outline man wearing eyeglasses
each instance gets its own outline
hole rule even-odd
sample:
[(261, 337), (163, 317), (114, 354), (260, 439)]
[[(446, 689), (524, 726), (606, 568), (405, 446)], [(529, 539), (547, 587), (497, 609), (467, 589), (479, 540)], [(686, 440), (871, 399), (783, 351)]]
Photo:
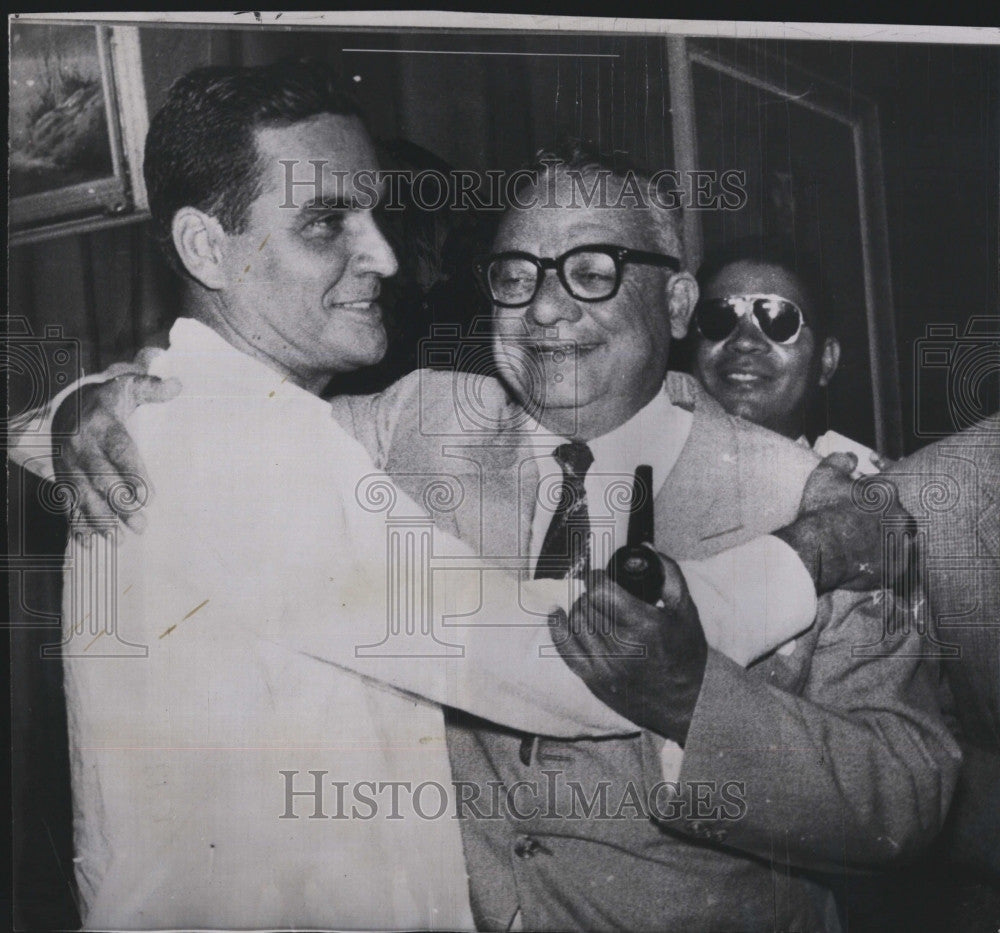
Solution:
[[(588, 587), (570, 614), (553, 619), (553, 639), (565, 659), (599, 698), (647, 730), (632, 738), (560, 742), (453, 714), (448, 739), (453, 776), (474, 785), (504, 787), (517, 806), (502, 819), (472, 816), (461, 821), (476, 925), (485, 929), (627, 928), (631, 929), (822, 928), (831, 922), (826, 891), (800, 877), (792, 867), (862, 865), (892, 860), (919, 847), (941, 822), (953, 779), (955, 755), (909, 633), (885, 646), (890, 659), (855, 659), (851, 649), (877, 636), (881, 619), (869, 593), (839, 590), (821, 598), (816, 623), (795, 642), (746, 669), (708, 645), (698, 614), (676, 577), (660, 608), (635, 599), (598, 573), (611, 549), (625, 540), (626, 510), (614, 507), (617, 491), (641, 463), (653, 466), (654, 546), (678, 560), (730, 553), (794, 522), (816, 460), (810, 452), (728, 416), (692, 379), (665, 373), (670, 341), (684, 334), (697, 297), (697, 283), (683, 270), (679, 238), (670, 213), (615, 206), (572, 207), (570, 170), (589, 180), (602, 168), (588, 153), (568, 152), (542, 163), (538, 184), (554, 180), (562, 207), (509, 209), (482, 270), (494, 304), (494, 358), (505, 384), (437, 373), (414, 373), (380, 396), (335, 399), (337, 419), (359, 438), (403, 489), (423, 501), (434, 476), (459, 474), (474, 494), (457, 506), (431, 510), (437, 526), (455, 530), (483, 554), (517, 555), (524, 576), (578, 578)], [(762, 583), (733, 558), (736, 601), (760, 602)], [(832, 558), (816, 575), (852, 576)], [(621, 176), (610, 173), (611, 200), (622, 191)], [(459, 401), (475, 396), (475, 411)]]
[(835, 452), (853, 453), (857, 459), (857, 473), (877, 473), (883, 461), (867, 447), (831, 430), (813, 438), (810, 424), (820, 393), (832, 380), (840, 363), (841, 347), (837, 337), (830, 329), (830, 310), (810, 268), (810, 259), (783, 241), (766, 239), (737, 243), (707, 258), (699, 270), (700, 299), (693, 318), (695, 339), (693, 373), (712, 396), (730, 413), (738, 415), (800, 442), (809, 443), (822, 457)]
[[(788, 868), (854, 868), (889, 861), (929, 839), (927, 817), (947, 804), (936, 766), (928, 769), (911, 726), (937, 713), (930, 672), (912, 653), (909, 634), (884, 646), (887, 657), (862, 661), (851, 650), (877, 638), (881, 616), (870, 595), (839, 590), (821, 598), (816, 623), (808, 632), (748, 670), (727, 662), (713, 649), (702, 651), (693, 617), (643, 604), (597, 575), (568, 617), (553, 622), (554, 639), (567, 662), (600, 698), (649, 730), (639, 739), (554, 742), (455, 717), (448, 740), (455, 773), (490, 773), (510, 787), (553, 772), (553, 799), (565, 814), (583, 794), (592, 804), (603, 779), (612, 802), (627, 793), (627, 774), (647, 768), (677, 785), (672, 818), (623, 819), (613, 806), (595, 819), (552, 821), (530, 813), (522, 820), (462, 822), (477, 922), (486, 928), (767, 929), (820, 929), (837, 925), (824, 890)], [(656, 547), (672, 557), (714, 555), (780, 528), (794, 511), (813, 454), (730, 416), (692, 380), (665, 370), (671, 340), (685, 336), (698, 287), (683, 269), (681, 244), (670, 213), (650, 208), (582, 206), (507, 211), (481, 270), (494, 305), (494, 360), (513, 397), (507, 413), (526, 413), (520, 443), (532, 453), (510, 461), (524, 477), (532, 460), (541, 479), (528, 540), (537, 574), (546, 572), (546, 547), (564, 499), (545, 492), (547, 483), (572, 487), (593, 528), (605, 517), (610, 486), (643, 462), (652, 465)], [(542, 154), (539, 181), (527, 191), (567, 206), (581, 177), (589, 190), (606, 165), (583, 151)], [(732, 820), (715, 799), (728, 779), (746, 792), (746, 810)], [(624, 173), (610, 171), (608, 201), (623, 201)], [(405, 434), (394, 439), (404, 451), (421, 443)], [(642, 662), (628, 656), (627, 644), (644, 646)], [(517, 432), (497, 431), (497, 442), (512, 442)], [(692, 802), (692, 787), (707, 795), (702, 804)], [(906, 791), (899, 782), (899, 765), (908, 772)], [(755, 582), (734, 589), (751, 595)], [(604, 566), (590, 554), (591, 570)]]

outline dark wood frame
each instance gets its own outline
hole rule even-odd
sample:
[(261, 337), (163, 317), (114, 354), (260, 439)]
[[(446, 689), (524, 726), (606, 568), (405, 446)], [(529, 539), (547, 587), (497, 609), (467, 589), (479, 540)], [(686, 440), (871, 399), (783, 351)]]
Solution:
[[(113, 170), (109, 176), (21, 197), (10, 198), (11, 245), (32, 242), (57, 236), (87, 231), (148, 216), (146, 194), (142, 173), (142, 149), (148, 127), (148, 117), (139, 49), (138, 26), (95, 26), (95, 30)], [(57, 22), (47, 25), (80, 28), (81, 24)]]

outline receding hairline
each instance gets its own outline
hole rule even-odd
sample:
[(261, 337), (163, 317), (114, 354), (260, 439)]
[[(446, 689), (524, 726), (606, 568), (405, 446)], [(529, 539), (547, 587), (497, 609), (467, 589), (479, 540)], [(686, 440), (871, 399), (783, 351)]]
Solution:
[[(537, 189), (545, 184), (544, 179), (547, 175), (565, 179), (568, 184), (571, 177), (578, 176), (584, 180), (591, 179), (599, 173), (607, 173), (607, 177), (617, 183), (619, 191), (625, 184), (630, 174), (643, 185), (647, 196), (647, 206), (625, 206), (606, 209), (623, 212), (631, 218), (639, 214), (645, 215), (648, 225), (659, 248), (684, 262), (684, 250), (680, 224), (672, 209), (662, 207), (648, 196), (647, 187), (651, 177), (644, 172), (631, 169), (620, 171), (610, 169), (596, 161), (575, 165), (560, 160), (547, 163), (538, 173), (537, 179), (526, 183), (525, 187)], [(617, 198), (619, 192), (611, 190), (608, 197)], [(508, 217), (512, 209), (509, 205), (503, 216)], [(561, 206), (555, 209), (575, 209)]]
[[(347, 125), (343, 129), (343, 136), (353, 135), (362, 143), (370, 157), (370, 164), (361, 165), (361, 169), (377, 172), (379, 166), (375, 144), (363, 119), (355, 114), (346, 114), (327, 111), (312, 114), (299, 120), (268, 120), (252, 127), (250, 137), (262, 195), (279, 189), (281, 182), (276, 180), (271, 184), (266, 170), (270, 159), (283, 162), (290, 160), (297, 163), (291, 167), (293, 176), (298, 182), (311, 181), (314, 176), (314, 168), (309, 160), (323, 160), (322, 173), (326, 181), (331, 181), (328, 174), (339, 170), (336, 150), (296, 152), (288, 148), (277, 135), (283, 131), (304, 126), (314, 126), (332, 119)], [(274, 143), (270, 147), (272, 151), (268, 153), (264, 151), (269, 134), (273, 134)], [(282, 174), (271, 176), (275, 179), (287, 177), (288, 166), (282, 165)], [(307, 187), (293, 190), (308, 191)]]

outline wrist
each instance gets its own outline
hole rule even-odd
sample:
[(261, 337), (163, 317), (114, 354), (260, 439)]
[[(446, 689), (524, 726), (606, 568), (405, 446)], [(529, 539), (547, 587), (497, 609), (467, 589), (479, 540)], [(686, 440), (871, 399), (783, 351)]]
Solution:
[(790, 525), (776, 531), (773, 535), (788, 544), (796, 553), (812, 579), (818, 596), (844, 586), (851, 580), (849, 554), (843, 539), (848, 530), (838, 525), (840, 518), (828, 510), (821, 512), (812, 512), (801, 516)]
[(685, 743), (703, 683), (707, 661), (707, 646), (698, 656), (678, 665), (678, 669), (661, 680), (658, 691), (643, 694), (642, 711), (636, 716), (630, 717), (637, 724), (683, 747)]
[(817, 519), (814, 513), (808, 513), (799, 517), (791, 524), (772, 532), (773, 536), (787, 544), (797, 555), (812, 579), (818, 595), (821, 591), (821, 579), (822, 563), (819, 544), (820, 538)]

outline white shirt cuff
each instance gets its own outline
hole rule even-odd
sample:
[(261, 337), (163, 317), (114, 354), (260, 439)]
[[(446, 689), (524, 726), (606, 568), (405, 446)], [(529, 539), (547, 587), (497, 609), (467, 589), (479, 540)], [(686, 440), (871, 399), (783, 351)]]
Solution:
[(693, 600), (697, 607), (708, 644), (737, 663), (745, 666), (785, 644), (810, 627), (817, 611), (817, 600), (813, 580), (795, 551), (780, 539), (767, 534), (707, 559), (679, 562)]

